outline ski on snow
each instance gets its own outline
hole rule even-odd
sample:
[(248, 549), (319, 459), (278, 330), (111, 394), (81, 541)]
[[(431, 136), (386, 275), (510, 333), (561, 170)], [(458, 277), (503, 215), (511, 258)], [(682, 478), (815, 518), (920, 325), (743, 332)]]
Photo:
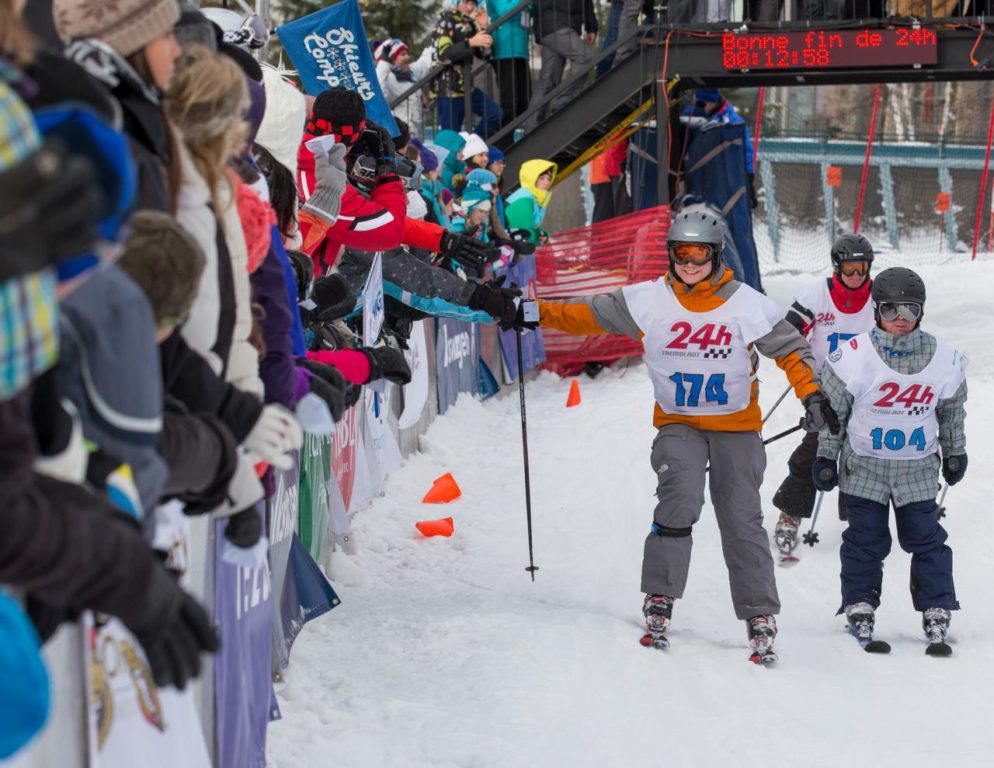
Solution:
[(891, 648), (890, 644), (882, 640), (877, 640), (870, 638), (856, 638), (861, 647), (868, 653), (881, 654), (888, 654), (891, 652)]
[(645, 647), (651, 647), (663, 650), (667, 649), (669, 646), (669, 641), (665, 635), (661, 634), (654, 635), (650, 633), (645, 633), (640, 639), (640, 644)]
[(940, 641), (938, 642), (931, 642), (926, 646), (925, 653), (930, 656), (944, 657), (952, 655), (952, 648), (945, 641)]

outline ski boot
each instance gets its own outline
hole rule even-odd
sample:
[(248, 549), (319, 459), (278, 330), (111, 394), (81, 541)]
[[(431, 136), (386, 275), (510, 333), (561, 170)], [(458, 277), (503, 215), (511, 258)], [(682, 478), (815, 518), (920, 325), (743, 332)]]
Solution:
[(875, 624), (875, 611), (872, 605), (865, 601), (845, 606), (845, 613), (849, 626), (849, 631), (863, 646), (872, 640)]
[(952, 648), (945, 642), (951, 618), (951, 612), (947, 609), (935, 607), (923, 610), (923, 628), (928, 645), (926, 649), (926, 654), (936, 656), (948, 656), (952, 654)]
[(881, 640), (873, 640), (873, 634), (875, 627), (875, 608), (867, 602), (860, 602), (845, 606), (845, 614), (848, 622), (850, 634), (854, 637), (863, 649), (870, 653), (889, 653), (891, 649), (889, 644)]
[(778, 658), (773, 648), (773, 644), (777, 631), (776, 621), (774, 615), (759, 615), (746, 619), (749, 644), (752, 650), (749, 660), (754, 663), (763, 665), (774, 664)]
[(640, 641), (642, 645), (663, 649), (668, 648), (669, 642), (665, 634), (671, 619), (674, 600), (670, 596), (646, 594), (643, 606), (643, 612), (645, 620), (646, 633)]
[(797, 558), (792, 556), (792, 552), (796, 548), (799, 523), (799, 518), (782, 511), (776, 524), (774, 538), (781, 562), (797, 561)]

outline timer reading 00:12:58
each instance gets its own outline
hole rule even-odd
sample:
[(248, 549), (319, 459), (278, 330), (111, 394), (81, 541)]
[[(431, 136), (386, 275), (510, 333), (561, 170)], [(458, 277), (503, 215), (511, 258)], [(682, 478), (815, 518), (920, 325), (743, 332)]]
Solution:
[(901, 27), (893, 29), (829, 30), (813, 30), (793, 32), (736, 34), (730, 31), (722, 35), (722, 65), (727, 70), (754, 70), (809, 69), (855, 67), (918, 66), (937, 63), (937, 36), (933, 31), (920, 27)]

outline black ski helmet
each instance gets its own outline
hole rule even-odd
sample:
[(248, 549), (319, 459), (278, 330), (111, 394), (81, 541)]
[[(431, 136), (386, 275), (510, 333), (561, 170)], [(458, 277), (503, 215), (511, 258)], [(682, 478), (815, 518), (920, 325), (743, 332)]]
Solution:
[(831, 251), (831, 259), (834, 272), (839, 275), (842, 263), (852, 261), (866, 261), (872, 265), (874, 254), (873, 247), (864, 235), (855, 234), (844, 234), (838, 237), (833, 244)]
[(879, 305), (887, 303), (912, 303), (920, 305), (922, 309), (915, 327), (919, 326), (924, 315), (924, 306), (926, 298), (925, 284), (917, 273), (907, 268), (901, 267), (893, 267), (884, 270), (873, 280), (871, 294), (876, 322), (880, 327)]
[[(711, 250), (712, 274), (716, 273), (721, 266), (725, 240), (725, 227), (720, 212), (705, 203), (686, 206), (679, 212), (672, 216), (667, 235), (667, 248), (672, 248), (673, 244), (683, 242), (709, 245)], [(680, 279), (676, 272), (671, 271), (675, 278)]]

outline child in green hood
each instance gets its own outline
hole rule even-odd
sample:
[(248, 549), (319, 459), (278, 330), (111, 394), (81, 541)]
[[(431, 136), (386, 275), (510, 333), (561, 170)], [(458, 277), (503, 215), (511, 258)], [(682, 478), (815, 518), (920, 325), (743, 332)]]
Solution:
[(547, 160), (535, 159), (524, 163), (519, 171), (520, 187), (509, 197), (505, 211), (508, 229), (513, 235), (520, 231), (526, 234), (528, 241), (537, 244), (542, 244), (548, 240), (548, 232), (540, 228), (546, 212), (558, 168), (555, 163)]

